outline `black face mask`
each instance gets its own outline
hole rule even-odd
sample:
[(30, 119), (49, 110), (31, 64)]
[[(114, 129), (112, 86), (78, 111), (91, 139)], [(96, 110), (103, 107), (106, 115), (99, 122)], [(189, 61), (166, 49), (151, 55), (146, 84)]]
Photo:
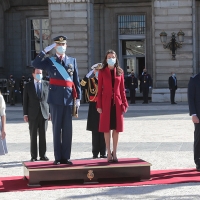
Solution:
[(144, 72), (145, 75), (148, 73)]

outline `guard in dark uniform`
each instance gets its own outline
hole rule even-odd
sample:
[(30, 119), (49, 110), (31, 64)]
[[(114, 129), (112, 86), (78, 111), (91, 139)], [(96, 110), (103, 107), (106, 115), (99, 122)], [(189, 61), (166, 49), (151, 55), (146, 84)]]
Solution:
[(15, 97), (16, 87), (16, 83), (14, 78), (13, 75), (10, 75), (10, 77), (7, 81), (7, 87), (9, 95), (9, 99), (10, 105), (15, 105)]
[(145, 69), (143, 69), (143, 73), (140, 77), (140, 85), (143, 95), (143, 104), (148, 104), (148, 98), (149, 88), (151, 88), (152, 84), (152, 79), (150, 75), (151, 74), (147, 74), (147, 70)]
[[(45, 48), (41, 53), (39, 53), (32, 64), (35, 68), (40, 69), (47, 71), (50, 78), (49, 84), (49, 88), (48, 103), (49, 103), (53, 129), (54, 156), (55, 158), (54, 165), (62, 164), (67, 164), (72, 165), (72, 162), (70, 161), (72, 136), (72, 113), (73, 105), (78, 108), (80, 106), (81, 90), (78, 73), (77, 63), (75, 58), (67, 56), (65, 53), (67, 47), (66, 40), (67, 38), (64, 36), (59, 36), (53, 39), (55, 43)], [(56, 53), (54, 56), (45, 58), (46, 53), (53, 49), (55, 47)]]
[(127, 77), (126, 81), (126, 85), (130, 92), (130, 102), (131, 104), (135, 104), (135, 98), (136, 90), (138, 87), (138, 81), (136, 77), (135, 76), (134, 72), (132, 71), (130, 75)]
[(85, 94), (88, 102), (89, 102), (89, 106), (87, 122), (87, 130), (92, 131), (92, 149), (93, 157), (94, 159), (98, 158), (99, 153), (100, 154), (100, 158), (106, 158), (106, 148), (105, 144), (104, 133), (98, 131), (99, 125), (99, 119), (100, 115), (97, 111), (96, 104), (97, 100), (98, 86), (98, 70), (102, 68), (102, 64), (101, 63), (97, 63), (91, 67), (92, 69), (84, 78), (81, 82), (81, 85), (84, 90), (85, 90)]
[(19, 91), (21, 95), (22, 103), (23, 106), (23, 95), (24, 87), (26, 83), (26, 81), (25, 76), (22, 76), (22, 77), (19, 84)]
[(170, 98), (171, 104), (177, 104), (175, 101), (175, 93), (177, 89), (177, 79), (175, 73), (172, 72), (171, 75), (168, 80), (169, 87), (170, 93)]

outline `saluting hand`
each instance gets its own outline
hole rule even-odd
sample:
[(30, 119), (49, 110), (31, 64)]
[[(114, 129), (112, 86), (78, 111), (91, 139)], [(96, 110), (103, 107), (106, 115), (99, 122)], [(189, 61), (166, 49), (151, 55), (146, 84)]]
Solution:
[(199, 118), (195, 115), (193, 115), (192, 118), (193, 123), (199, 123)]
[(102, 109), (101, 108), (97, 108), (97, 112), (100, 113), (102, 113)]

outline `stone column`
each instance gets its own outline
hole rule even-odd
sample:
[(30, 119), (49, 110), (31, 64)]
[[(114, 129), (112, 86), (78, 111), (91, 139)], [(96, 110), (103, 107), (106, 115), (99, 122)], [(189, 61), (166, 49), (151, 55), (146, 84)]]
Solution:
[[(159, 102), (170, 101), (169, 94), (168, 83), (168, 79), (172, 72), (176, 73), (178, 81), (178, 89), (176, 93), (176, 101), (187, 101), (187, 85), (190, 78), (193, 74), (193, 65), (195, 62), (193, 52), (193, 36), (194, 38), (193, 29), (193, 0), (154, 0), (152, 5), (153, 13), (153, 29), (154, 39), (153, 43), (154, 63), (154, 88), (152, 92), (152, 102)], [(159, 34), (164, 30), (168, 34), (167, 41), (168, 42), (170, 41), (172, 32), (178, 33), (181, 29), (185, 34), (185, 40), (183, 44), (181, 49), (177, 49), (176, 54), (176, 60), (172, 60), (171, 51), (168, 49), (164, 49), (160, 39)]]
[(66, 52), (69, 56), (77, 58), (79, 73), (81, 79), (88, 71), (91, 67), (93, 63), (93, 58), (92, 54), (93, 50), (93, 0), (48, 0), (49, 11), (49, 15), (51, 34), (52, 38), (59, 35), (64, 35), (68, 37), (67, 41), (68, 47)]

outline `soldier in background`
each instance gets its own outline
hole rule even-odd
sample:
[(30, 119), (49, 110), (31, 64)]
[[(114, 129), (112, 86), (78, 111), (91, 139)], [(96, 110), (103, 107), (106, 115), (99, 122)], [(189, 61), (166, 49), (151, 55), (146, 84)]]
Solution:
[(26, 83), (26, 81), (25, 76), (22, 76), (22, 77), (19, 84), (19, 91), (21, 95), (22, 103), (23, 106), (23, 95), (24, 87)]
[(10, 105), (15, 105), (15, 98), (16, 86), (16, 82), (13, 76), (14, 75), (10, 75), (10, 77), (7, 81), (7, 88), (9, 95), (9, 99)]
[(126, 81), (126, 85), (130, 92), (130, 102), (131, 104), (135, 104), (135, 97), (136, 91), (138, 87), (138, 82), (137, 78), (136, 78), (134, 73), (133, 70), (132, 70), (130, 75), (127, 77)]
[(139, 79), (140, 79), (140, 85), (143, 95), (143, 104), (148, 104), (148, 97), (149, 89), (151, 88), (152, 84), (152, 79), (150, 75), (151, 74), (148, 74), (146, 69), (147, 68), (143, 69), (143, 72)]

